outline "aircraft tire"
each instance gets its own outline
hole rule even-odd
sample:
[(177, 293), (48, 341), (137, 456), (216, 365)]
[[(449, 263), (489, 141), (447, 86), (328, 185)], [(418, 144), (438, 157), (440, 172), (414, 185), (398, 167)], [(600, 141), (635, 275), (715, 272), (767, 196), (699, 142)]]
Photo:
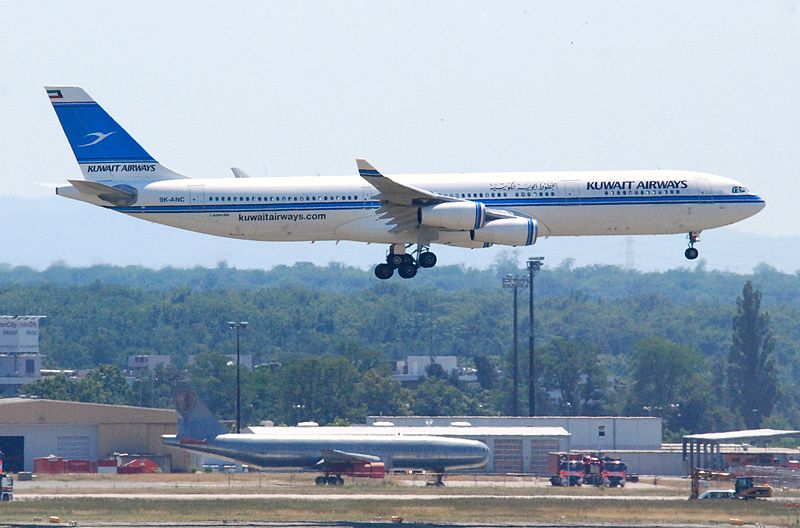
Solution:
[(409, 279), (414, 277), (417, 273), (417, 268), (413, 265), (404, 264), (398, 268), (398, 272), (400, 276), (405, 279)]
[(324, 485), (326, 482), (326, 478), (323, 476), (317, 476), (315, 480), (315, 484), (319, 486)]
[(402, 255), (402, 265), (414, 265), (414, 259), (411, 255), (406, 253)]
[(381, 263), (376, 266), (374, 272), (377, 278), (384, 280), (391, 278), (394, 273), (394, 270), (390, 264), (385, 263)]
[(694, 260), (698, 257), (699, 253), (697, 249), (693, 247), (692, 247), (685, 249), (685, 255), (686, 259), (690, 260)]
[(331, 485), (333, 486), (337, 485), (338, 479), (336, 476), (328, 476), (326, 480), (327, 485)]
[(344, 485), (344, 480), (340, 477), (341, 476), (337, 477), (336, 485), (340, 486)]
[(419, 263), (421, 267), (426, 268), (431, 268), (435, 266), (437, 262), (437, 257), (433, 252), (427, 251), (419, 255)]
[(398, 254), (390, 253), (386, 259), (387, 264), (394, 269), (396, 269), (403, 265), (404, 261), (405, 254)]

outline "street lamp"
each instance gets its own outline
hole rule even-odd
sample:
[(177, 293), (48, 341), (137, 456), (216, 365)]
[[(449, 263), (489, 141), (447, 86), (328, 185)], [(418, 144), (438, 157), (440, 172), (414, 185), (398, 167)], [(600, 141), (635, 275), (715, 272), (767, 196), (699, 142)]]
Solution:
[(525, 287), (528, 283), (528, 278), (524, 276), (516, 276), (509, 274), (502, 279), (503, 287), (512, 289), (513, 293), (513, 345), (512, 368), (512, 410), (511, 415), (518, 416), (519, 382), (518, 359), (518, 288)]
[(241, 410), (240, 387), (240, 330), (245, 328), (248, 326), (248, 322), (244, 321), (237, 322), (233, 321), (229, 321), (228, 326), (236, 332), (236, 433), (240, 433), (241, 421)]
[(534, 279), (536, 274), (543, 265), (544, 257), (532, 257), (527, 260), (527, 265), (529, 273), (529, 312), (530, 316), (529, 359), (529, 416), (536, 416), (535, 393), (535, 356), (534, 337), (535, 333), (534, 326)]

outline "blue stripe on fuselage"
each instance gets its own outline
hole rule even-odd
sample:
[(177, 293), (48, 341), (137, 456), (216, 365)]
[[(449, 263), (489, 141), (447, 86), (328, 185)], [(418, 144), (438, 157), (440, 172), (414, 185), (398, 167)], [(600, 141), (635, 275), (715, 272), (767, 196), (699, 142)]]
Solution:
[[(126, 207), (106, 206), (107, 208), (124, 213), (186, 213), (190, 212), (211, 213), (232, 213), (262, 211), (321, 210), (345, 210), (376, 209), (381, 205), (379, 201), (353, 201), (349, 202), (308, 202), (274, 203), (215, 203), (195, 204), (130, 206)], [(710, 197), (704, 196), (669, 195), (644, 197), (639, 196), (589, 197), (570, 199), (570, 203), (574, 204), (598, 206), (611, 205), (676, 205), (718, 203), (734, 204), (739, 203), (764, 203), (763, 199), (756, 195), (742, 196), (723, 195)], [(566, 201), (563, 197), (535, 198), (508, 198), (475, 200), (489, 207), (527, 207), (564, 206)]]

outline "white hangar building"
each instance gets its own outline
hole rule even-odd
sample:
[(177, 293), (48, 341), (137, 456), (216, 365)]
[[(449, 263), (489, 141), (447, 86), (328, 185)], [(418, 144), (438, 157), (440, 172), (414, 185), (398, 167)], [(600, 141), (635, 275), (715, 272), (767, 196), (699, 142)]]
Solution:
[(170, 454), (172, 467), (176, 469), (188, 469), (190, 461), (188, 454), (163, 445), (161, 435), (176, 433), (177, 412), (172, 410), (28, 398), (0, 398), (0, 451), (5, 453), (5, 468), (10, 472), (33, 471), (34, 459), (53, 455), (70, 459), (81, 459), (93, 461), (106, 458), (115, 453)]

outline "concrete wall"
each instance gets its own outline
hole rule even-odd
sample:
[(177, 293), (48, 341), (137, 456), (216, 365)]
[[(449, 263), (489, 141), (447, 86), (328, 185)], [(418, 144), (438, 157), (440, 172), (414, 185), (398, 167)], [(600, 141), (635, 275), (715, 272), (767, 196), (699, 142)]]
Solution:
[[(603, 453), (620, 458), (626, 464), (629, 472), (636, 473), (641, 475), (666, 476), (684, 476), (685, 474), (681, 453), (672, 451), (609, 451)], [(687, 484), (687, 494), (688, 492), (688, 482)]]

